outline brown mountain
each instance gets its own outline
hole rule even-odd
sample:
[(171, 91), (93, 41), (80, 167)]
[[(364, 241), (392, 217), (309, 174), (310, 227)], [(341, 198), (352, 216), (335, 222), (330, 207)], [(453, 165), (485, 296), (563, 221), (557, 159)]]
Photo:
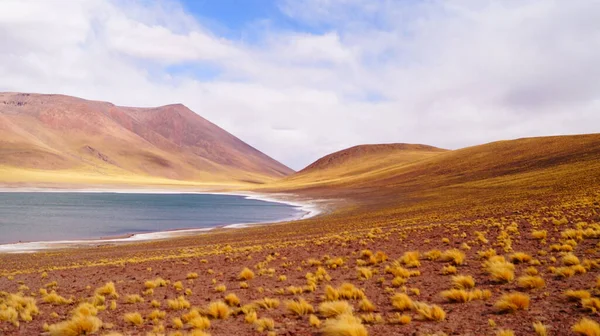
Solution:
[(0, 93), (0, 169), (4, 171), (0, 176), (0, 182), (38, 181), (51, 182), (87, 181), (83, 176), (100, 181), (141, 181), (145, 179), (162, 179), (204, 182), (242, 182), (261, 183), (286, 176), (293, 171), (193, 112), (181, 104), (170, 105), (153, 108), (120, 107), (107, 102), (91, 101), (68, 96), (18, 93)]

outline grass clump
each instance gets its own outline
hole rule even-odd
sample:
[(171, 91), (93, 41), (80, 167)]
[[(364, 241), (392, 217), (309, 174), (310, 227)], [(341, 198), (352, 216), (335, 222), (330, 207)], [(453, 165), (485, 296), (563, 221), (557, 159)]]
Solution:
[(465, 253), (458, 249), (451, 249), (443, 252), (441, 259), (443, 261), (450, 262), (454, 265), (461, 265), (464, 263), (465, 259), (466, 258)]
[(494, 305), (498, 312), (503, 313), (510, 313), (514, 312), (518, 310), (524, 310), (529, 309), (530, 299), (528, 295), (516, 292), (514, 293), (504, 294)]
[(142, 316), (139, 312), (133, 312), (131, 313), (126, 313), (124, 316), (124, 321), (129, 324), (136, 326), (141, 326), (144, 322), (144, 320)]
[(202, 330), (210, 328), (211, 324), (209, 319), (203, 316), (198, 316), (189, 320), (188, 323), (193, 329)]
[(373, 272), (371, 268), (365, 267), (358, 267), (357, 269), (358, 275), (358, 279), (361, 280), (367, 280), (373, 277)]
[(269, 318), (262, 318), (254, 321), (254, 325), (257, 331), (260, 332), (266, 331), (270, 331), (274, 330), (275, 324), (273, 319)]
[(238, 276), (238, 279), (241, 280), (246, 280), (244, 281), (252, 280), (255, 276), (254, 272), (250, 269), (246, 267), (246, 268), (243, 269)]
[(286, 309), (292, 313), (300, 316), (314, 313), (314, 309), (313, 306), (304, 299), (302, 298), (297, 299), (299, 300), (294, 300), (286, 301)]
[(393, 316), (388, 319), (388, 322), (391, 324), (397, 324), (404, 325), (409, 324), (412, 320), (411, 316), (404, 314), (395, 313)]
[(436, 305), (429, 305), (425, 303), (421, 302), (414, 302), (414, 310), (419, 316), (422, 319), (430, 321), (442, 321), (446, 318), (446, 314), (444, 310), (440, 306)]
[(593, 320), (587, 318), (583, 318), (578, 322), (574, 325), (573, 325), (571, 329), (574, 333), (578, 335), (589, 336), (600, 336), (600, 324)]
[(362, 324), (360, 319), (351, 315), (345, 314), (341, 315), (334, 319), (329, 319), (324, 322), (321, 331), (324, 336), (367, 336), (368, 334), (367, 330)]
[(547, 332), (548, 327), (541, 322), (534, 322), (532, 326), (537, 336), (547, 336), (548, 334), (548, 330)]
[(42, 301), (46, 303), (49, 303), (53, 305), (67, 305), (73, 303), (73, 299), (68, 299), (61, 296), (54, 291), (50, 291), (52, 292), (48, 293), (42, 297)]
[(414, 304), (412, 299), (407, 295), (403, 293), (398, 293), (391, 297), (392, 306), (398, 310), (403, 311), (410, 310), (412, 309)]
[(408, 251), (403, 254), (403, 255), (399, 260), (402, 264), (409, 268), (418, 267), (421, 265), (420, 260), (420, 253), (417, 251)]
[(231, 312), (229, 306), (222, 301), (214, 301), (216, 302), (211, 302), (208, 306), (206, 310), (206, 314), (216, 319), (226, 319), (230, 316)]
[(140, 295), (136, 294), (130, 294), (132, 295), (127, 295), (125, 298), (125, 302), (129, 304), (133, 304), (141, 302), (144, 302), (144, 300)]
[(184, 296), (180, 296), (176, 299), (168, 300), (167, 303), (169, 309), (174, 310), (181, 310), (190, 308), (191, 304)]
[(532, 258), (529, 254), (522, 252), (516, 252), (512, 254), (511, 254), (509, 258), (511, 262), (516, 263), (521, 263), (528, 262), (532, 260)]
[(365, 298), (364, 298), (359, 302), (358, 306), (360, 311), (365, 312), (371, 312), (375, 310), (375, 306), (369, 299)]
[(519, 288), (526, 289), (534, 289), (541, 288), (545, 287), (545, 280), (541, 277), (537, 276), (533, 276), (525, 275), (527, 276), (522, 276), (517, 279), (517, 284)]
[(494, 282), (508, 282), (514, 280), (514, 272), (515, 266), (511, 263), (506, 261), (503, 257), (500, 256), (490, 257), (490, 259), (484, 263), (484, 267)]
[(114, 282), (108, 282), (103, 286), (96, 289), (95, 293), (99, 295), (108, 296), (114, 298), (118, 298), (119, 296), (116, 290)]
[(321, 323), (320, 319), (315, 315), (313, 314), (312, 313), (309, 317), (309, 323), (312, 327), (316, 327), (316, 328), (320, 327)]
[(239, 306), (240, 304), (240, 300), (235, 293), (229, 293), (224, 297), (224, 301), (230, 306)]
[(451, 277), (452, 283), (454, 288), (461, 289), (467, 289), (474, 288), (475, 286), (475, 281), (472, 276), (468, 275), (459, 275)]
[(320, 304), (318, 308), (319, 312), (322, 316), (327, 318), (334, 317), (344, 314), (353, 314), (353, 306), (346, 301), (327, 301)]

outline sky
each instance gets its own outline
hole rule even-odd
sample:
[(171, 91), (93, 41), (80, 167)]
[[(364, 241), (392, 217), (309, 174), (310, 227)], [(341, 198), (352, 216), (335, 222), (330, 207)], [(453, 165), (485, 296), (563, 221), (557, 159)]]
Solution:
[(300, 169), (326, 154), (356, 145), (370, 143), (421, 143), (452, 149), (519, 137), (599, 132), (600, 123), (600, 0), (503, 0), (167, 0), (0, 0), (0, 91), (59, 93), (128, 106), (155, 106), (180, 103), (291, 168)]

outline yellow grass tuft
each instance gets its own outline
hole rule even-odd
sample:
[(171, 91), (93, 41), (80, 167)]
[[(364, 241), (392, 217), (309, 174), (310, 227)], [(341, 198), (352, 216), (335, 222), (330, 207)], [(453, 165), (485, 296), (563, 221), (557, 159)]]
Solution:
[(129, 304), (133, 304), (141, 302), (144, 302), (144, 300), (140, 295), (136, 294), (130, 294), (132, 295), (127, 295), (125, 298), (125, 302)]
[(66, 321), (55, 324), (48, 326), (48, 334), (51, 336), (75, 336), (92, 334), (97, 332), (102, 326), (102, 321), (98, 317), (89, 315), (83, 315), (75, 314), (71, 319)]
[(157, 320), (164, 319), (166, 316), (166, 312), (155, 309), (149, 314), (148, 315), (148, 319), (151, 320)]
[(313, 306), (304, 299), (302, 298), (297, 299), (299, 300), (293, 300), (287, 301), (285, 302), (287, 310), (294, 314), (298, 315), (300, 316), (309, 314), (314, 313), (314, 309)]
[(414, 311), (418, 314), (421, 319), (432, 321), (442, 321), (446, 318), (446, 314), (444, 310), (440, 306), (436, 305), (429, 305), (425, 303), (421, 302), (414, 302), (414, 308), (413, 306)]
[(364, 298), (359, 302), (358, 306), (360, 311), (365, 312), (371, 312), (375, 310), (375, 306), (369, 299), (365, 298)]
[(188, 323), (193, 329), (197, 329), (201, 330), (208, 329), (211, 325), (210, 320), (207, 318), (202, 316), (198, 316), (189, 320)]
[(458, 276), (454, 276), (451, 278), (453, 286), (454, 287), (458, 289), (467, 289), (474, 288), (475, 286), (475, 281), (472, 276), (468, 275), (456, 275)]
[(433, 261), (438, 259), (441, 257), (442, 253), (440, 250), (430, 250), (424, 254), (424, 256), (426, 259), (431, 260)]
[(312, 327), (316, 327), (316, 328), (320, 327), (321, 323), (320, 319), (315, 315), (313, 314), (312, 313), (309, 317), (309, 323)]
[(211, 302), (208, 306), (206, 310), (207, 315), (208, 315), (216, 319), (226, 319), (230, 316), (231, 312), (229, 306), (222, 301), (214, 301), (216, 302)]
[(165, 280), (161, 278), (157, 278), (157, 279), (145, 281), (145, 287), (148, 289), (153, 289), (157, 287), (166, 287), (168, 284), (169, 283)]
[(336, 288), (340, 298), (346, 299), (357, 300), (364, 298), (366, 296), (362, 290), (354, 286), (353, 284), (349, 283), (343, 283), (340, 287)]
[(213, 289), (217, 292), (222, 293), (220, 292), (225, 292), (227, 289), (227, 287), (223, 284), (221, 284), (217, 286)]
[(465, 257), (466, 259), (465, 253), (460, 250), (456, 249), (451, 249), (443, 252), (443, 253), (440, 260), (450, 262), (454, 265), (461, 265), (464, 263)]
[(246, 323), (252, 324), (258, 319), (256, 311), (247, 311), (249, 312), (245, 314), (245, 318), (244, 319)]
[(109, 296), (114, 298), (118, 298), (119, 296), (116, 290), (114, 282), (108, 282), (103, 286), (96, 289), (95, 293), (99, 295)]
[(372, 268), (364, 267), (358, 267), (357, 269), (358, 275), (358, 279), (361, 280), (367, 280), (373, 277), (373, 271), (370, 269)]
[(455, 266), (449, 265), (443, 267), (441, 272), (443, 275), (456, 274), (457, 272), (457, 268)]
[(274, 330), (275, 324), (273, 319), (269, 318), (262, 318), (255, 321), (254, 320), (254, 325), (257, 331), (260, 332), (266, 331), (270, 331)]
[(240, 300), (235, 293), (229, 293), (224, 297), (224, 301), (230, 306), (239, 306), (240, 304)]
[(579, 301), (583, 299), (587, 299), (591, 297), (591, 293), (589, 291), (585, 290), (568, 290), (563, 294), (566, 296), (568, 300), (573, 301)]
[(319, 312), (322, 316), (327, 318), (334, 317), (344, 314), (353, 314), (353, 306), (346, 301), (327, 301), (320, 304), (318, 308)]
[(238, 276), (238, 279), (241, 280), (250, 280), (254, 278), (255, 276), (254, 272), (248, 268), (247, 267), (243, 269)]
[(508, 329), (500, 329), (494, 334), (497, 336), (514, 336), (514, 332), (512, 330)]
[(186, 279), (190, 280), (193, 279), (197, 279), (199, 277), (198, 273), (194, 272), (191, 272), (187, 274)]
[(59, 295), (54, 291), (51, 291), (51, 292), (43, 296), (42, 299), (43, 302), (48, 303), (55, 305), (67, 305), (73, 303), (73, 299), (67, 299)]
[(521, 263), (528, 262), (532, 260), (532, 258), (529, 254), (522, 252), (516, 252), (512, 254), (511, 254), (509, 258), (513, 263)]
[(275, 309), (279, 307), (280, 303), (280, 301), (276, 299), (268, 298), (263, 298), (263, 299), (255, 301), (255, 303), (264, 309)]
[(397, 310), (404, 311), (413, 309), (414, 304), (411, 298), (407, 295), (403, 293), (398, 293), (391, 297), (392, 305), (392, 306), (396, 308)]
[(175, 329), (182, 329), (184, 326), (184, 324), (181, 318), (176, 317), (171, 320), (171, 326)]
[(522, 276), (517, 279), (517, 284), (519, 288), (526, 289), (532, 289), (543, 288), (545, 285), (545, 280), (542, 278), (538, 276), (533, 276), (525, 275), (527, 276)]
[(600, 336), (600, 324), (593, 320), (586, 318), (584, 318), (572, 326), (571, 330), (576, 334), (586, 336)]
[(184, 286), (181, 281), (176, 281), (178, 282), (173, 283), (173, 288), (177, 291), (182, 291), (184, 288)]
[(397, 324), (404, 325), (409, 324), (412, 320), (412, 319), (409, 315), (397, 313), (396, 313), (387, 321), (391, 324)]
[(126, 313), (124, 316), (124, 321), (127, 323), (137, 326), (141, 326), (144, 322), (144, 320), (142, 316), (139, 312), (133, 312), (131, 313)]
[(515, 267), (512, 263), (505, 261), (503, 257), (492, 257), (484, 263), (484, 267), (494, 282), (508, 282), (514, 280), (514, 271)]
[(495, 303), (495, 307), (498, 312), (504, 313), (508, 312), (510, 313), (519, 310), (524, 310), (529, 309), (530, 299), (528, 295), (516, 292), (514, 293), (505, 294)]
[(541, 240), (546, 239), (547, 235), (547, 231), (545, 230), (534, 230), (531, 232), (531, 236), (534, 240), (535, 239)]
[(404, 264), (406, 267), (410, 268), (415, 267), (419, 267), (421, 264), (419, 260), (420, 258), (420, 253), (417, 251), (409, 251), (404, 253), (402, 257), (399, 259), (400, 263)]
[(582, 306), (585, 310), (589, 310), (593, 313), (600, 311), (600, 299), (596, 298), (589, 298), (585, 299), (582, 299), (581, 302)]
[(534, 322), (532, 326), (537, 336), (547, 336), (548, 334), (548, 330), (547, 332), (548, 327), (541, 322)]
[(188, 300), (186, 300), (184, 296), (180, 296), (176, 299), (166, 301), (169, 308), (169, 309), (174, 310), (181, 310), (190, 308), (191, 304)]
[(569, 253), (564, 256), (563, 255), (562, 261), (566, 266), (579, 265), (580, 263), (579, 258), (573, 254), (571, 253)]
[(368, 324), (380, 324), (385, 322), (383, 318), (380, 314), (376, 314), (370, 313), (368, 314), (364, 314), (360, 315), (360, 318), (363, 323)]
[(367, 336), (368, 334), (367, 330), (362, 324), (360, 319), (351, 315), (341, 315), (334, 319), (330, 319), (326, 320), (323, 324), (322, 331), (323, 336)]

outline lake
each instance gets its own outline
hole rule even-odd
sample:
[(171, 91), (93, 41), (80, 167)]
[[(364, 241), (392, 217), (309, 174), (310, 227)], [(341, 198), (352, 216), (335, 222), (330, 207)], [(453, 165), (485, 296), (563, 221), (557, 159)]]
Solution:
[(121, 236), (132, 234), (187, 229), (201, 229), (240, 223), (257, 223), (296, 219), (306, 213), (298, 207), (286, 204), (246, 198), (245, 196), (216, 194), (124, 193), (102, 192), (0, 192), (0, 244), (20, 242), (88, 239)]

